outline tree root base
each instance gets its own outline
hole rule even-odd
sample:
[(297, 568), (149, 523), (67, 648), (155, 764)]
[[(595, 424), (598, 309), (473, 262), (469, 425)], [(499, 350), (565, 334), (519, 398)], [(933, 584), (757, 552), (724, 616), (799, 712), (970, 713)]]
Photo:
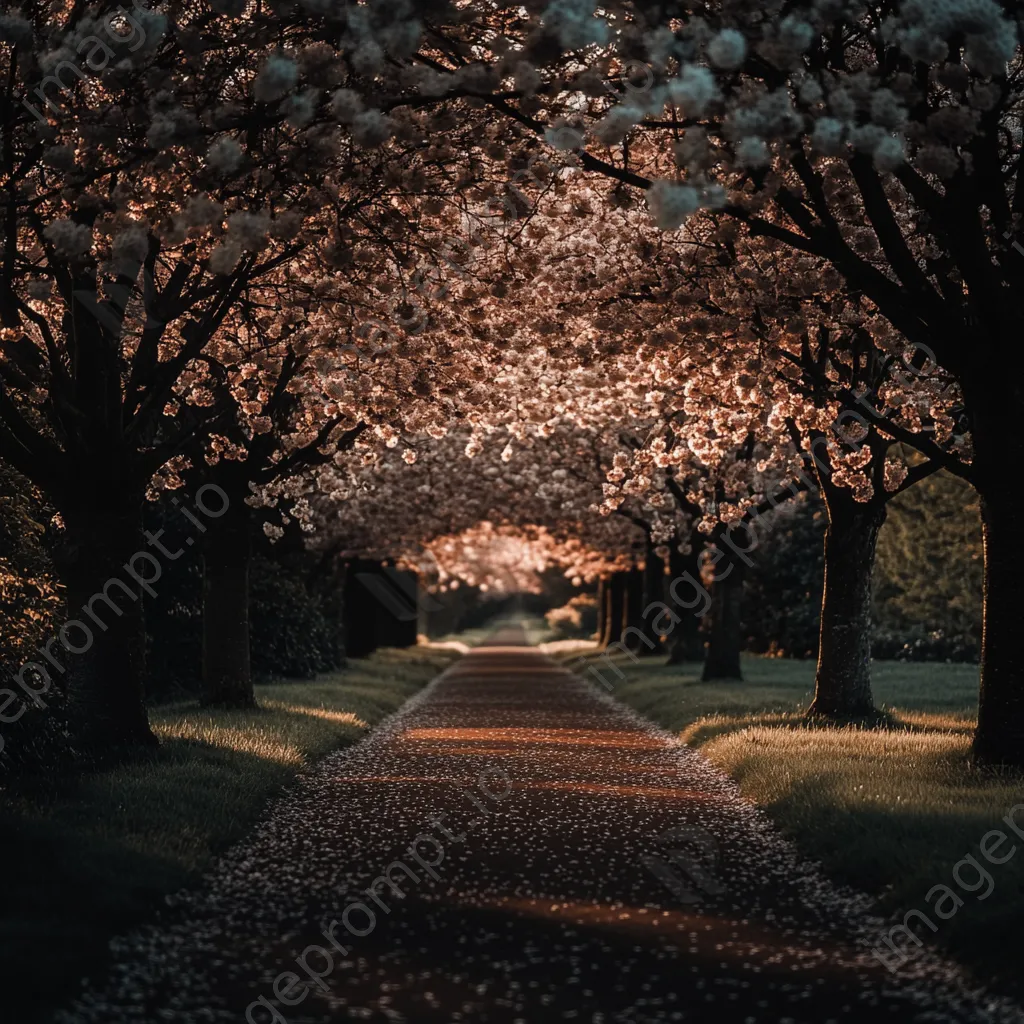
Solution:
[(887, 729), (902, 728), (901, 723), (889, 712), (871, 706), (839, 709), (828, 708), (812, 703), (803, 716), (808, 724), (838, 726), (855, 726), (868, 729)]

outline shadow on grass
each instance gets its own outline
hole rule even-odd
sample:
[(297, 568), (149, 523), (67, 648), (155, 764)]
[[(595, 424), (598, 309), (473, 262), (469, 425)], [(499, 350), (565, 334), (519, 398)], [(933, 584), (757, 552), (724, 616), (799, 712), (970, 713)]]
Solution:
[[(48, 787), (20, 785), (9, 796), (14, 812), (0, 813), (0, 870), (7, 881), (0, 917), (0, 978), (8, 1019), (24, 1024), (39, 1024), (77, 992), (83, 978), (98, 977), (110, 964), (109, 938), (134, 928), (158, 913), (166, 895), (197, 883), (203, 867), (258, 821), (268, 799), (293, 777), (293, 772), (257, 757), (188, 740), (169, 740), (146, 761), (81, 780), (53, 780)], [(118, 784), (117, 776), (134, 775), (136, 785)]]
[[(1021, 935), (1024, 930), (1024, 843), (1015, 843), (1016, 853), (1005, 865), (989, 865), (979, 851), (979, 842), (988, 831), (998, 829), (1015, 838), (1001, 818), (1012, 807), (1013, 793), (1007, 793), (1008, 804), (988, 799), (951, 803), (940, 810), (852, 802), (847, 797), (839, 773), (830, 778), (806, 778), (792, 784), (786, 795), (765, 805), (765, 809), (806, 855), (821, 862), (836, 881), (878, 895), (877, 910), (883, 915), (899, 921), (913, 907), (928, 913), (939, 930), (933, 934), (926, 928), (917, 929), (923, 938), (967, 966), (980, 982), (995, 986), (1018, 999), (1024, 994), (1024, 980), (1020, 973)], [(952, 919), (943, 921), (930, 914), (926, 894), (936, 885), (947, 884), (964, 902)], [(992, 877), (973, 894), (958, 885), (952, 874), (955, 866), (968, 853), (984, 866)], [(962, 779), (961, 786), (984, 794), (989, 782), (979, 773), (975, 780)], [(968, 886), (978, 883), (977, 872), (965, 865), (960, 871)], [(933, 767), (940, 772), (949, 767), (941, 754), (933, 757)], [(990, 896), (978, 899), (991, 887)], [(1024, 801), (1024, 791), (1015, 795)]]

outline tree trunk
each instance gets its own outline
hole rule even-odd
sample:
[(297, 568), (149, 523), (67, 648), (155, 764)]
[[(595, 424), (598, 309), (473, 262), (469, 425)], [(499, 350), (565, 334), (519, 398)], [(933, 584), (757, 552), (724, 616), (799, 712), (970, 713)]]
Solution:
[(646, 645), (641, 645), (641, 652), (646, 655), (660, 655), (664, 653), (665, 648), (660, 635), (652, 624), (659, 619), (659, 613), (656, 609), (648, 616), (643, 616), (643, 610), (651, 606), (654, 602), (665, 603), (665, 566), (661, 557), (656, 553), (654, 544), (648, 539), (643, 574), (642, 604), (640, 609), (641, 619), (639, 626), (648, 640), (652, 642), (653, 648), (649, 649)]
[(742, 598), (747, 566), (743, 559), (723, 543), (712, 549), (721, 553), (713, 568), (715, 578), (711, 585), (710, 627), (702, 677), (703, 681), (726, 680), (742, 680), (740, 657), (742, 642)]
[[(648, 634), (648, 626), (642, 615), (645, 604), (645, 575), (642, 569), (633, 568), (626, 573), (625, 588), (624, 628), (634, 629), (644, 636)], [(634, 633), (630, 633), (625, 642), (628, 649), (639, 655), (652, 653), (646, 643)]]
[(608, 619), (605, 646), (619, 641), (626, 627), (626, 573), (620, 571), (612, 574), (608, 582)]
[(249, 507), (244, 502), (245, 492), (235, 487), (229, 493), (230, 505), (220, 517), (210, 520), (204, 539), (203, 617), (203, 690), (202, 703), (206, 706), (230, 708), (256, 707), (250, 664), (249, 581), (251, 550)]
[[(60, 644), (50, 643), (45, 649), (55, 662), (41, 656), (39, 668), (54, 681), (67, 671), (67, 689), (76, 743), (84, 752), (115, 756), (126, 748), (155, 746), (157, 741), (149, 726), (144, 694), (145, 668), (145, 634), (143, 600), (146, 589), (156, 587), (164, 566), (144, 538), (142, 524), (142, 494), (112, 483), (94, 485), (76, 496), (76, 504), (62, 509), (65, 531), (55, 555), (56, 566), (65, 589), (67, 620), (60, 632)], [(38, 702), (45, 706), (45, 691), (51, 684), (39, 673), (29, 672)]]
[[(701, 619), (695, 614), (695, 610), (683, 610), (678, 611), (682, 619), (675, 627), (669, 641), (669, 653), (668, 664), (673, 665), (702, 661), (705, 655), (704, 646), (704, 637), (701, 631)], [(678, 551), (678, 544), (673, 542), (670, 554), (670, 575), (673, 580), (682, 578), (688, 572), (694, 580), (700, 581), (700, 550), (696, 542), (696, 536), (691, 536), (692, 551), (687, 556)]]
[(982, 493), (981, 507), (984, 544), (984, 604), (978, 724), (973, 745), (973, 757), (978, 764), (1024, 768), (1024, 649), (1022, 645), (1020, 604), (1024, 575), (1024, 557), (1021, 552), (1021, 540), (1024, 535), (1024, 514), (1004, 483)]
[(597, 583), (596, 598), (597, 617), (596, 634), (596, 639), (599, 645), (605, 645), (605, 636), (608, 616), (607, 601), (607, 582), (604, 578), (600, 578)]
[(867, 503), (855, 502), (850, 491), (826, 483), (822, 489), (829, 520), (824, 543), (825, 577), (814, 700), (808, 714), (840, 718), (865, 716), (874, 712), (870, 665), (872, 576), (877, 537), (886, 515), (885, 503), (874, 500)]

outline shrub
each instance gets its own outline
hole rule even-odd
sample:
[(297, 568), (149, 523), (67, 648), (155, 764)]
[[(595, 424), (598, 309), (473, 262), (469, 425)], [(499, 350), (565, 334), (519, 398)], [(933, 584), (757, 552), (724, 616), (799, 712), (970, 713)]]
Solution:
[(252, 669), (255, 677), (265, 679), (280, 676), (299, 678), (309, 678), (336, 667), (336, 648), (333, 628), (326, 620), (319, 602), (311, 596), (298, 575), (281, 564), (257, 555), (252, 562), (250, 578), (250, 613)]
[(759, 544), (751, 555), (753, 563), (745, 585), (744, 600), (744, 633), (747, 651), (779, 657), (814, 658), (817, 654), (824, 573), (823, 539), (826, 522), (824, 510), (818, 496), (806, 495), (783, 504), (771, 518), (771, 530), (759, 536)]
[(0, 462), (0, 672), (5, 678), (18, 670), (25, 661), (33, 658), (35, 648), (51, 636), (59, 622), (62, 598), (55, 579), (48, 543), (53, 510), (47, 507), (38, 492), (23, 478)]
[(549, 628), (561, 638), (582, 638), (591, 636), (596, 632), (598, 615), (596, 597), (592, 594), (580, 594), (570, 599), (564, 606), (549, 610), (545, 615)]
[(22, 775), (52, 779), (73, 766), (77, 754), (71, 745), (71, 731), (66, 695), (54, 687), (40, 698), (45, 706), (41, 708), (26, 700), (24, 713), (15, 723), (4, 723), (0, 728), (0, 779), (8, 775)]
[(978, 662), (980, 654), (980, 648), (977, 639), (969, 634), (945, 634), (940, 630), (929, 632), (905, 632), (879, 629), (874, 632), (872, 640), (872, 658), (919, 662)]

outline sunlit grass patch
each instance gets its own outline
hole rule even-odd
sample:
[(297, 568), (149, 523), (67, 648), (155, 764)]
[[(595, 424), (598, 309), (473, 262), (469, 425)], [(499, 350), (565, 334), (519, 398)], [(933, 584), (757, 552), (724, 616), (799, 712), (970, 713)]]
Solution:
[(804, 716), (797, 712), (769, 712), (757, 714), (731, 714), (715, 713), (704, 716), (680, 730), (678, 736), (683, 742), (693, 746), (699, 746), (722, 736), (735, 734), (739, 729), (746, 733), (755, 727), (796, 729), (804, 725)]
[(818, 791), (849, 807), (864, 805), (894, 811), (952, 806), (969, 794), (976, 794), (979, 775), (966, 770), (970, 738), (949, 732), (909, 732), (853, 728), (749, 726), (722, 733), (700, 744), (703, 754), (745, 784), (747, 794), (765, 805), (786, 798), (803, 775), (814, 780)]
[(548, 656), (562, 659), (567, 655), (583, 655), (594, 648), (593, 641), (573, 638), (541, 642), (536, 645), (540, 651)]
[[(308, 760), (344, 741), (358, 738), (370, 725), (351, 710), (269, 699), (263, 695), (271, 687), (256, 687), (260, 706), (258, 711), (230, 711), (201, 709), (191, 705), (178, 705), (156, 709), (152, 715), (153, 729), (162, 742), (181, 741), (219, 748), (299, 768)], [(306, 683), (290, 684), (301, 692), (300, 697), (316, 699), (306, 688)]]

